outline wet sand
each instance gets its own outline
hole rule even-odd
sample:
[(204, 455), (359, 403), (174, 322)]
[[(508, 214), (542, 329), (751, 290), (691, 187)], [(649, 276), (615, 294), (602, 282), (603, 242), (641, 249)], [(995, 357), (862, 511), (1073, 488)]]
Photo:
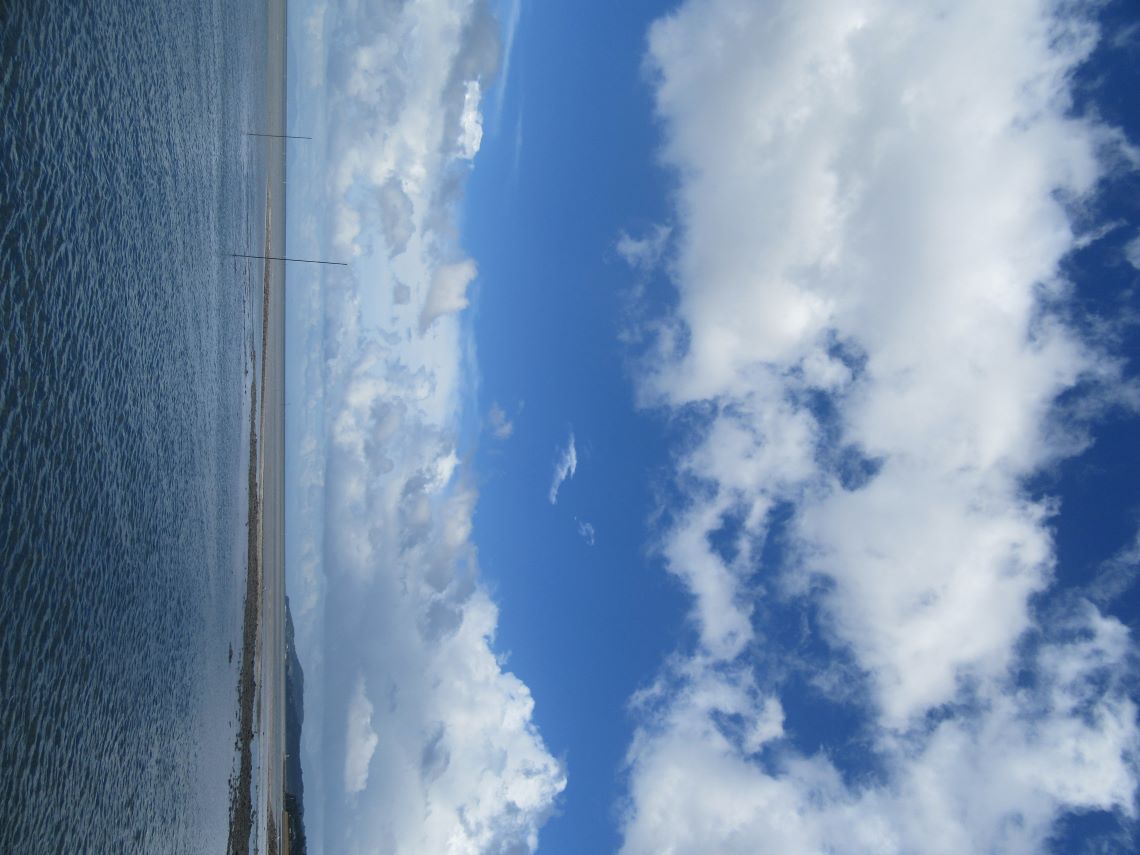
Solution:
[[(232, 855), (259, 853), (274, 855), (283, 852), (281, 832), (284, 828), (285, 671), (284, 508), (284, 362), (285, 262), (266, 260), (261, 271), (261, 306), (260, 345), (252, 354), (249, 480), (249, 535), (238, 698), (237, 771), (232, 785), (228, 852)], [(266, 171), (264, 256), (285, 256), (285, 140), (261, 137), (250, 143), (259, 147)], [(268, 21), (267, 86), (267, 134), (285, 134), (286, 0), (267, 0)]]

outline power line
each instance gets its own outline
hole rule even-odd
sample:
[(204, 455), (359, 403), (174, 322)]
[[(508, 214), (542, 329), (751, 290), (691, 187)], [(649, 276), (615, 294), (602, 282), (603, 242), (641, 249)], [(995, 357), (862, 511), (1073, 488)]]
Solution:
[(258, 255), (231, 253), (231, 257), (248, 259), (271, 260), (329, 265), (336, 266), (348, 266), (348, 263), (319, 260), (306, 259), (289, 257), (281, 257)]

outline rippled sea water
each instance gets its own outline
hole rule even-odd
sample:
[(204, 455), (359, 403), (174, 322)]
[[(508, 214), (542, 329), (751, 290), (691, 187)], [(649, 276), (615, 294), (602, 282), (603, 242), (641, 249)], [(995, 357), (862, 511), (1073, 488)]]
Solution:
[(244, 590), (249, 361), (258, 299), (247, 267), (225, 256), (236, 247), (261, 245), (265, 172), (245, 134), (264, 120), (265, 3), (41, 0), (5, 0), (0, 6), (0, 582), (0, 853), (225, 851), (234, 744), (242, 594)]

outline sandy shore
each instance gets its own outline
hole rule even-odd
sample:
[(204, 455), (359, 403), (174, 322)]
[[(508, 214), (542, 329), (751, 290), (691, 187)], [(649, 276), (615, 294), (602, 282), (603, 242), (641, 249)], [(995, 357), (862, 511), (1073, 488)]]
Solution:
[[(264, 280), (265, 332), (262, 404), (262, 538), (263, 562), (261, 655), (260, 730), (263, 816), (267, 821), (258, 827), (266, 844), (257, 851), (275, 855), (281, 851), (280, 835), (284, 828), (285, 694), (284, 431), (285, 388), (285, 262), (266, 262)], [(286, 0), (269, 0), (269, 125), (271, 133), (285, 134), (286, 76)], [(272, 226), (267, 230), (266, 255), (285, 256), (285, 139), (267, 139), (267, 220)]]
[[(249, 483), (249, 546), (239, 682), (238, 768), (231, 795), (229, 853), (283, 853), (284, 811), (285, 686), (284, 493), (284, 371), (285, 262), (265, 260), (262, 275), (260, 347), (255, 349), (251, 393)], [(285, 134), (286, 0), (267, 0), (267, 125), (262, 133)], [(264, 256), (285, 256), (285, 140), (262, 137), (251, 143), (260, 147), (266, 173)]]
[[(266, 823), (257, 829), (265, 834), (265, 845), (257, 850), (273, 855), (281, 851), (280, 836), (283, 824), (285, 727), (285, 605), (284, 526), (285, 262), (267, 262), (264, 277), (265, 330), (262, 403), (262, 536), (263, 564), (261, 612), (260, 727), (262, 804)], [(267, 229), (266, 256), (285, 256), (285, 140), (266, 139), (269, 170), (267, 185), (267, 217), (272, 227)], [(271, 73), (270, 118), (271, 133), (285, 133), (285, 0), (270, 0), (270, 69), (280, 68), (280, 73)]]

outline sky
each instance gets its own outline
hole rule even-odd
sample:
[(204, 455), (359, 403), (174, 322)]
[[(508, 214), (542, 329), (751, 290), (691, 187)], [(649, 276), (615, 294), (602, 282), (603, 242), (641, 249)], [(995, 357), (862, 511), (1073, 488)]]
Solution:
[(348, 269), (290, 268), (287, 326), (287, 583), (306, 680), (303, 755), (308, 836), (315, 853), (1125, 852), (1136, 849), (1138, 757), (1136, 630), (1140, 560), (1140, 298), (1140, 62), (1140, 16), (1129, 2), (778, 2), (774, 0), (294, 2), (290, 3), (289, 128), (314, 140), (290, 150), (287, 241), (292, 255), (350, 261)]

